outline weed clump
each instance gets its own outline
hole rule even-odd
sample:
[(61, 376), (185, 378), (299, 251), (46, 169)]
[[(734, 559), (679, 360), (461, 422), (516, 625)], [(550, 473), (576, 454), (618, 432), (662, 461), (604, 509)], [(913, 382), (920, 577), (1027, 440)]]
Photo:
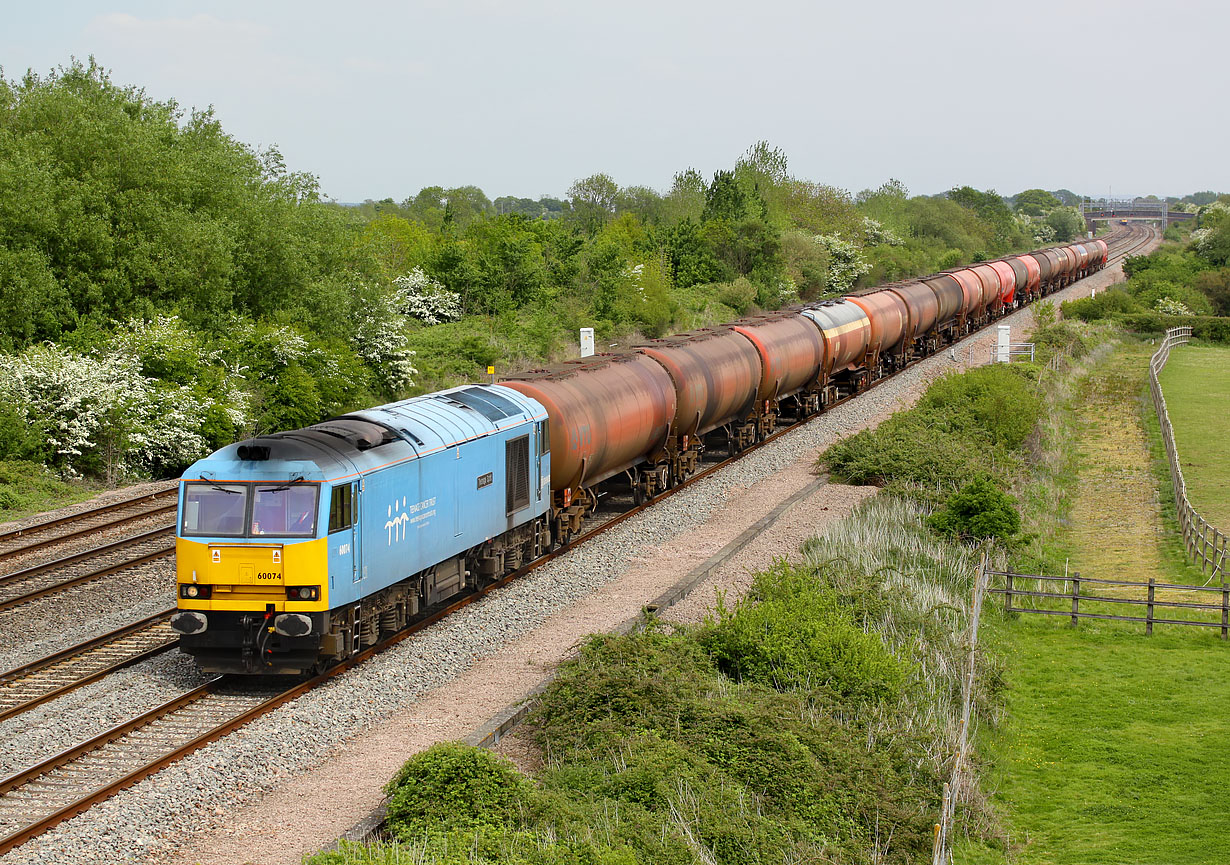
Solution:
[(929, 517), (928, 524), (940, 533), (966, 540), (977, 540), (993, 538), (1003, 541), (1010, 541), (1020, 530), (1021, 518), (1015, 502), (1008, 494), (1000, 490), (989, 478), (983, 476), (974, 479), (946, 502), (944, 506)]
[(936, 508), (972, 477), (987, 475), (1004, 488), (1022, 464), (1021, 447), (1041, 417), (1043, 402), (1034, 381), (1014, 366), (998, 364), (944, 377), (933, 384), (914, 408), (897, 413), (873, 430), (865, 430), (830, 447), (818, 460), (818, 466), (829, 471), (836, 480), (858, 484), (875, 484)]
[(511, 825), (530, 795), (530, 785), (512, 764), (488, 751), (456, 743), (440, 743), (409, 759), (387, 784), (384, 792), (390, 796), (386, 820), (390, 829), (401, 838), (414, 837), (428, 829), (471, 829), (482, 826), (503, 827)]

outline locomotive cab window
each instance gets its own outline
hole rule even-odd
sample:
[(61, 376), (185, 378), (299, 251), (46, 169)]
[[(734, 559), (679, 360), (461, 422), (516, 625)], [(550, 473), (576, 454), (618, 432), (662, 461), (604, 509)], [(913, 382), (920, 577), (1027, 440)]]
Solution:
[(221, 537), (243, 537), (249, 486), (241, 484), (188, 483), (185, 488), (181, 530), (184, 536)]
[(550, 451), (550, 447), (549, 426), (548, 421), (543, 420), (538, 423), (539, 437), (539, 455), (547, 455)]
[(347, 485), (332, 488), (330, 509), (329, 528), (330, 533), (350, 528), (353, 524), (353, 485)]
[(506, 445), (506, 493), (507, 513), (511, 514), (530, 505), (529, 467), (529, 435), (508, 441)]
[(317, 497), (318, 489), (317, 485), (257, 485), (254, 491), (250, 531), (253, 536), (268, 535), (310, 537), (315, 535)]

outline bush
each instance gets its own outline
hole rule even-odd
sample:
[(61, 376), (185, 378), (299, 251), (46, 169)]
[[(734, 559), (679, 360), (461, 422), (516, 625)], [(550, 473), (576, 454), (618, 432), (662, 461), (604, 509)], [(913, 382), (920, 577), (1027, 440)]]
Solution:
[(1139, 312), (1143, 310), (1141, 304), (1121, 286), (1100, 293), (1095, 296), (1064, 302), (1060, 307), (1065, 318), (1078, 318), (1085, 321), (1094, 321), (1110, 319), (1120, 314)]
[(993, 444), (1009, 448), (1017, 448), (1033, 428), (1041, 414), (1042, 404), (1036, 390), (1027, 379), (1009, 365), (995, 364), (959, 374), (946, 375), (932, 385), (917, 405), (919, 411), (930, 416), (933, 422), (959, 433), (984, 438)]
[(711, 622), (698, 639), (725, 674), (737, 681), (750, 680), (782, 690), (822, 690), (856, 701), (892, 700), (899, 697), (904, 679), (903, 669), (877, 635), (865, 633), (852, 619), (850, 608), (841, 604), (835, 592), (824, 589), (813, 574), (783, 562), (757, 576), (749, 595), (731, 611), (719, 604), (717, 622)]
[(939, 533), (963, 539), (979, 539), (994, 538), (1005, 541), (1010, 540), (1020, 530), (1020, 517), (1014, 499), (999, 489), (989, 477), (983, 476), (975, 479), (950, 498), (943, 508), (931, 515), (927, 523)]
[(481, 826), (509, 826), (519, 814), (531, 792), (530, 784), (508, 761), (488, 751), (456, 743), (440, 743), (409, 759), (386, 785), (385, 791), (390, 797), (386, 822), (398, 837), (409, 840), (427, 830), (469, 828)]

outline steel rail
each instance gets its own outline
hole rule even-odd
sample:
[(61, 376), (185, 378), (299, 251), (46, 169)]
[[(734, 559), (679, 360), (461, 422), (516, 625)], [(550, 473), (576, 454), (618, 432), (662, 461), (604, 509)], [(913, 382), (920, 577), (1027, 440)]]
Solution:
[(0, 533), (0, 543), (19, 537), (48, 530), (52, 528), (111, 512), (145, 502), (167, 497), (178, 492), (178, 481), (176, 486), (164, 490), (148, 493), (78, 513), (57, 518)]
[[(27, 664), (0, 673), (0, 703), (4, 702), (8, 691), (29, 687), (29, 681), (54, 667), (80, 659), (85, 659), (97, 650), (107, 650), (120, 641), (140, 634), (168, 621), (176, 608), (166, 610)], [(66, 683), (55, 685), (40, 693), (0, 710), (0, 721), (13, 717), (125, 668), (173, 649), (177, 645), (178, 635), (173, 635), (164, 642), (131, 654), (115, 662), (80, 675)]]
[[(0, 560), (8, 559), (50, 546), (79, 538), (86, 535), (156, 516), (162, 515), (176, 510), (178, 503), (173, 503), (136, 514), (123, 517), (100, 524), (79, 529), (73, 532), (54, 536), (0, 552)], [(173, 521), (168, 528), (174, 528)]]
[(174, 545), (127, 560), (29, 592), (0, 601), (0, 613), (42, 598), (119, 572), (130, 568), (174, 555), (175, 551)]
[(117, 540), (113, 542), (55, 560), (32, 566), (4, 575), (0, 576), (0, 587), (6, 586), (27, 580), (44, 573), (62, 568), (124, 548), (137, 545), (147, 541), (173, 532), (175, 527), (173, 525), (158, 528)]

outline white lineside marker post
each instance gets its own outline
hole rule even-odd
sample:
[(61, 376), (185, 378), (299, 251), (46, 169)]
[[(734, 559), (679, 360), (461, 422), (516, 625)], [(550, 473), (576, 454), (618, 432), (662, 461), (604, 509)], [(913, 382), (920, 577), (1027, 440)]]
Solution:
[(580, 328), (580, 356), (583, 358), (591, 356), (595, 354), (595, 340), (593, 328)]
[(997, 352), (996, 361), (1002, 363), (1010, 363), (1010, 333), (1011, 329), (1009, 325), (998, 325), (998, 331)]

